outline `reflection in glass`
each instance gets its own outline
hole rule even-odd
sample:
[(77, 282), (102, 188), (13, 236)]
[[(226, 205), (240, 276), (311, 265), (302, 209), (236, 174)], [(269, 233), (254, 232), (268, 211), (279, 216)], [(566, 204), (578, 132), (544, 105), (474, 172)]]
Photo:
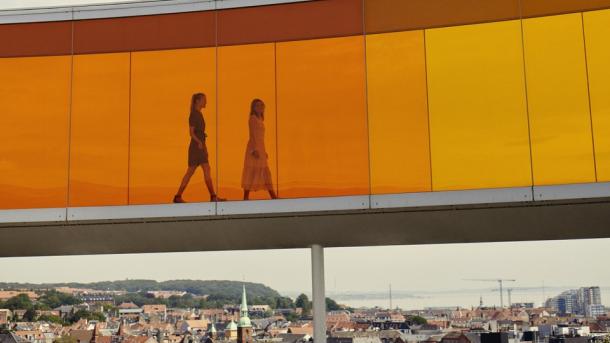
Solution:
[(272, 199), (277, 198), (273, 185), (271, 174), (268, 164), (269, 157), (266, 151), (265, 144), (265, 125), (264, 123), (265, 117), (264, 113), (265, 109), (265, 105), (263, 101), (259, 99), (254, 99), (251, 104), (249, 119), (249, 140), (246, 148), (244, 165), (242, 177), (242, 187), (244, 191), (244, 200), (249, 200), (249, 195), (251, 191), (266, 190)]
[(180, 186), (173, 200), (174, 203), (184, 203), (182, 196), (191, 178), (196, 170), (200, 166), (204, 174), (204, 180), (208, 191), (210, 195), (210, 201), (224, 201), (225, 199), (218, 197), (215, 192), (212, 179), (207, 146), (206, 143), (207, 134), (205, 133), (206, 125), (202, 112), (206, 105), (207, 101), (205, 94), (201, 93), (194, 93), (191, 98), (189, 121), (189, 135), (191, 139), (188, 150), (188, 166), (185, 174), (182, 179)]
[[(251, 116), (253, 99), (261, 99), (264, 103), (264, 150), (268, 159), (259, 162), (265, 162), (270, 170), (272, 181), (277, 181), (276, 136), (276, 104), (275, 43), (229, 46), (223, 46), (218, 49), (218, 85), (219, 89), (218, 100), (219, 106), (218, 137), (219, 141), (218, 146), (219, 193), (231, 200), (244, 200), (244, 167), (247, 162), (244, 154), (251, 138), (257, 138), (252, 135), (250, 123), (255, 119)], [(269, 187), (265, 186), (256, 192), (250, 192), (246, 197), (251, 200), (260, 199), (269, 199)], [(277, 190), (277, 184), (273, 184), (271, 189)]]

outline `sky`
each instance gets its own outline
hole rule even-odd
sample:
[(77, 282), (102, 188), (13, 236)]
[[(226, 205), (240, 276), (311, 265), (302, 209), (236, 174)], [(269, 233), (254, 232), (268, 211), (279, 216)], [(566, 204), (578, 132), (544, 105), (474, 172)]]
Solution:
[[(403, 246), (393, 246), (325, 249), (326, 288), (328, 292), (363, 291), (386, 291), (390, 282), (394, 290), (419, 291), (494, 288), (496, 283), (484, 283), (463, 280), (474, 278), (505, 278), (518, 280), (510, 285), (516, 287), (553, 287), (610, 286), (610, 274), (607, 267), (610, 256), (610, 239), (578, 240)], [(74, 281), (83, 282), (131, 279), (154, 279), (159, 281), (172, 279), (233, 280), (263, 283), (281, 292), (311, 292), (311, 258), (309, 249), (288, 250), (274, 250), (207, 252), (41, 257), (0, 258), (0, 281), (13, 282), (61, 282)]]

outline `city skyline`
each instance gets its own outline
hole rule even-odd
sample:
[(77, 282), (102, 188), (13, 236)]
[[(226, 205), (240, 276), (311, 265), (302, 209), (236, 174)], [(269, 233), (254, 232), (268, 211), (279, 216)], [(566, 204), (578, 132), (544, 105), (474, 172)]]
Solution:
[[(396, 292), (403, 291), (484, 290), (497, 288), (497, 283), (468, 281), (463, 279), (478, 278), (513, 278), (518, 280), (507, 287), (540, 287), (536, 298), (529, 301), (543, 302), (542, 284), (548, 287), (546, 298), (554, 296), (552, 288), (595, 286), (610, 287), (610, 275), (600, 272), (601, 262), (610, 258), (610, 252), (606, 249), (609, 239), (587, 240), (516, 242), (405, 246), (391, 246), (356, 248), (326, 248), (326, 289), (328, 294), (339, 292), (386, 292), (390, 283)], [(283, 294), (311, 291), (309, 249), (287, 250), (202, 252), (174, 253), (1, 258), (2, 281), (27, 283), (84, 282), (130, 279), (152, 279), (160, 281), (175, 279), (233, 280), (263, 283)], [(579, 270), (579, 279), (574, 281), (573, 270)]]

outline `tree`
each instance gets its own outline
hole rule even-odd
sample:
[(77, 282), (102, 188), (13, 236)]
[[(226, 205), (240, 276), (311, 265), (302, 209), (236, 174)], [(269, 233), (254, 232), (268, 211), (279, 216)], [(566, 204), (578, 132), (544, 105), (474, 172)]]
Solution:
[(85, 310), (79, 310), (71, 316), (70, 321), (70, 322), (74, 323), (80, 320), (80, 319), (95, 320), (102, 322), (106, 321), (106, 320), (105, 316), (101, 313), (97, 312), (93, 312)]
[[(125, 302), (132, 302), (139, 306), (153, 304), (164, 304), (169, 306), (169, 302), (168, 299), (160, 299), (162, 298), (157, 299), (149, 297), (149, 294), (145, 292), (141, 292), (137, 293), (128, 293), (124, 295), (115, 296), (115, 300), (117, 304)], [(171, 296), (174, 297), (179, 297), (177, 296)]]
[(23, 316), (23, 318), (25, 321), (32, 322), (35, 320), (36, 316), (36, 310), (35, 312), (34, 308), (30, 308), (28, 309), (27, 309)]
[(427, 320), (420, 316), (416, 315), (408, 318), (408, 321), (412, 322), (414, 324), (420, 325), (427, 324)]
[(99, 312), (93, 312), (92, 315), (92, 319), (95, 320), (102, 322), (105, 322), (106, 320), (106, 318), (104, 314)]
[(275, 307), (276, 309), (280, 309), (295, 308), (295, 306), (294, 302), (291, 298), (287, 297), (281, 297), (274, 299), (276, 300)]
[(20, 294), (18, 295), (13, 297), (7, 300), (4, 304), (5, 308), (9, 309), (12, 311), (19, 309), (23, 309), (27, 310), (33, 308), (33, 304), (28, 295), (26, 294)]
[(167, 301), (169, 307), (184, 308), (188, 308), (197, 307), (201, 304), (200, 303), (199, 299), (195, 299), (192, 294), (186, 293), (188, 294), (182, 295), (184, 296), (173, 295), (168, 298)]
[(74, 305), (82, 303), (81, 300), (69, 294), (64, 293), (53, 290), (49, 290), (42, 295), (39, 299), (38, 302), (45, 305), (51, 309), (56, 308), (63, 305)]
[(292, 312), (284, 315), (284, 316), (287, 321), (294, 322), (298, 320), (299, 318), (297, 314)]
[(335, 311), (340, 310), (342, 309), (340, 305), (335, 301), (332, 299), (327, 297), (326, 300), (326, 307), (327, 311)]
[(295, 306), (302, 309), (303, 316), (305, 316), (309, 315), (311, 311), (312, 305), (308, 298), (306, 294), (300, 294), (297, 298), (295, 302)]

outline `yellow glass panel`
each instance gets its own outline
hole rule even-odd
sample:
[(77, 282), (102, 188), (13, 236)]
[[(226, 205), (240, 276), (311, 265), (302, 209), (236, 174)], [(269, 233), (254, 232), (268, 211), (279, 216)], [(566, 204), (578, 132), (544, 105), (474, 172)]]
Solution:
[(301, 197), (369, 194), (369, 176), (365, 89), (364, 37), (358, 36), (293, 42), (277, 43), (277, 84), (279, 197)]
[[(274, 44), (256, 44), (236, 46), (220, 47), (218, 51), (218, 107), (219, 111), (218, 118), (218, 169), (220, 193), (231, 200), (239, 200), (243, 198), (242, 175), (244, 170), (246, 149), (250, 134), (249, 130), (250, 108), (253, 99), (260, 99), (265, 103), (264, 119), (264, 136), (257, 132), (253, 132), (254, 140), (259, 139), (263, 142), (264, 151), (268, 157), (266, 161), (272, 175), (271, 182), (275, 190), (276, 188), (274, 177), (277, 173), (276, 154), (276, 122), (275, 99), (275, 51)], [(270, 197), (265, 188), (250, 193), (250, 199), (266, 199)], [(259, 156), (261, 160), (265, 157)]]
[(95, 54), (74, 56), (73, 73), (73, 87), (71, 121), (70, 173), (69, 206), (126, 205), (128, 193), (129, 113), (130, 61), (129, 52), (119, 54)]
[(366, 40), (367, 67), (368, 113), (370, 138), (371, 184), (372, 194), (431, 191), (429, 136), (428, 123), (424, 35), (423, 31), (411, 31), (386, 34), (367, 35)]
[(583, 14), (586, 43), (586, 54), (588, 67), (592, 122), (596, 162), (597, 181), (610, 181), (610, 59), (610, 10), (605, 10), (601, 11), (587, 12)]
[[(206, 143), (213, 182), (216, 182), (215, 172), (216, 168), (216, 63), (215, 48), (190, 49), (143, 52), (132, 53), (132, 79), (130, 138), (130, 204), (150, 204), (171, 202), (187, 169), (190, 138), (189, 133), (189, 120), (191, 96), (195, 93), (202, 92), (207, 96), (207, 105), (202, 111), (206, 126), (207, 139)], [(203, 171), (198, 167), (183, 196), (187, 202), (207, 201), (211, 198), (203, 182)]]
[(502, 22), (426, 30), (426, 48), (427, 62), (433, 191), (526, 186), (531, 185), (531, 175), (527, 117), (524, 82), (520, 21), (506, 21)]
[(534, 183), (538, 185), (561, 184), (585, 182), (594, 182), (596, 178), (593, 153), (584, 47), (581, 13), (523, 20), (528, 98), (532, 149)]
[(71, 68), (71, 56), (58, 56), (56, 57), (0, 58), (0, 73), (2, 80), (0, 84), (0, 135), (2, 143), (0, 147), (0, 209), (29, 208), (65, 207), (67, 203), (68, 167), (68, 130)]

